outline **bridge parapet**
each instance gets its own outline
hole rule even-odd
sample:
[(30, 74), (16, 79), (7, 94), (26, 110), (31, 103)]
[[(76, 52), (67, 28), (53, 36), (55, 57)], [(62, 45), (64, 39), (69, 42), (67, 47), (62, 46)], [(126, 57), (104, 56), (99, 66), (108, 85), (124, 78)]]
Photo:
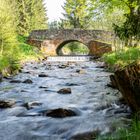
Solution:
[(90, 40), (98, 41), (101, 42), (112, 43), (113, 39), (114, 41), (114, 36), (112, 32), (100, 30), (88, 30), (72, 29), (64, 29), (62, 30), (36, 30), (32, 31), (29, 37), (29, 39), (36, 40), (42, 40), (42, 41), (47, 39), (48, 40), (55, 40), (53, 39), (58, 40), (58, 39), (63, 40), (77, 40), (81, 39), (79, 40), (84, 40), (88, 42)]

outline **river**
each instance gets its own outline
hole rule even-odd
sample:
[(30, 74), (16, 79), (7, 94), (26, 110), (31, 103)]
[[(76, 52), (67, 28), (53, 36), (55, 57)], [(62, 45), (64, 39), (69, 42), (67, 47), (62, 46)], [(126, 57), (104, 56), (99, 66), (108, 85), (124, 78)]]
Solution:
[[(88, 140), (89, 140), (92, 139), (90, 135), (99, 134), (105, 134), (114, 131), (116, 128), (127, 125), (131, 112), (128, 106), (120, 102), (122, 98), (120, 93), (116, 90), (109, 87), (106, 85), (110, 82), (109, 77), (111, 73), (105, 71), (105, 69), (99, 67), (101, 62), (94, 62), (90, 61), (86, 62), (68, 62), (51, 62), (44, 61), (40, 62), (29, 62), (25, 64), (21, 72), (17, 75), (3, 80), (0, 84), (0, 100), (9, 100), (16, 103), (10, 108), (0, 108), (0, 140), (87, 140), (85, 137), (89, 137)], [(55, 117), (45, 116), (42, 112), (59, 108), (68, 109), (73, 111), (76, 114), (73, 116), (57, 118)], [(58, 91), (63, 88), (67, 88), (71, 89), (71, 94), (59, 94)]]

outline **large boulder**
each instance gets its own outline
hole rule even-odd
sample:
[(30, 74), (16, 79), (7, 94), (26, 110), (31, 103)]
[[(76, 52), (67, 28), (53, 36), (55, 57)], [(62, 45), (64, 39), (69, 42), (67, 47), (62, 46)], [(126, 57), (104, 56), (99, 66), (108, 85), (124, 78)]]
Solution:
[(126, 101), (131, 108), (132, 110), (137, 112), (140, 111), (140, 62), (135, 62), (137, 63), (134, 63), (128, 66), (121, 70), (117, 70), (114, 75), (115, 76), (111, 76), (111, 80), (114, 86), (115, 86), (119, 89), (123, 96)]

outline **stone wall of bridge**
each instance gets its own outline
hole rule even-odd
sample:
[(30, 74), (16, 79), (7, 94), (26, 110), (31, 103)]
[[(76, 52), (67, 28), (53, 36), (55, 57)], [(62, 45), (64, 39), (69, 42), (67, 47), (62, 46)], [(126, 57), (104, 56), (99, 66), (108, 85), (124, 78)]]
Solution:
[(92, 55), (101, 56), (103, 53), (108, 52), (112, 50), (111, 45), (111, 44), (113, 40), (113, 35), (112, 33), (107, 31), (93, 30), (86, 30), (70, 29), (67, 29), (63, 30), (33, 30), (28, 38), (28, 43), (32, 45), (37, 46), (41, 51), (47, 55), (57, 55), (57, 52), (59, 48), (63, 48), (62, 47), (61, 45), (65, 45), (65, 44), (70, 42), (77, 41), (86, 45), (89, 49), (89, 54)]

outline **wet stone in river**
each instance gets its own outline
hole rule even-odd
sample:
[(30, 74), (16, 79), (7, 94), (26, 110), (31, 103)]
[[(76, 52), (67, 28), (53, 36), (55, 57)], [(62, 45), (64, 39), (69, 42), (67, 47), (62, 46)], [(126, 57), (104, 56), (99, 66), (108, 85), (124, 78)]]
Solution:
[(28, 84), (32, 84), (33, 82), (33, 81), (29, 79), (25, 79), (27, 80), (23, 81), (23, 83)]
[(39, 74), (38, 77), (48, 77), (48, 75), (46, 74)]
[(19, 80), (11, 80), (10, 83), (21, 83), (21, 81)]
[(59, 65), (58, 68), (63, 69), (64, 69), (69, 66), (67, 65)]
[(0, 108), (10, 108), (17, 103), (16, 102), (15, 100), (14, 100), (0, 100)]
[(46, 86), (40, 86), (38, 87), (43, 89), (44, 88), (45, 89), (49, 87)]
[(81, 69), (82, 70), (78, 69), (75, 71), (79, 74), (85, 74), (87, 72), (85, 70)]
[(32, 109), (42, 105), (43, 104), (37, 101), (34, 102), (29, 102), (24, 104), (23, 106), (29, 110), (30, 109)]
[(73, 83), (66, 83), (66, 86), (79, 86), (79, 84)]
[(62, 94), (71, 94), (71, 88), (65, 88), (61, 89), (58, 91), (57, 92), (57, 93)]
[(58, 109), (49, 110), (44, 112), (43, 111), (43, 116), (53, 117), (56, 118), (62, 118), (76, 116), (77, 114), (73, 111), (69, 109), (58, 108)]

